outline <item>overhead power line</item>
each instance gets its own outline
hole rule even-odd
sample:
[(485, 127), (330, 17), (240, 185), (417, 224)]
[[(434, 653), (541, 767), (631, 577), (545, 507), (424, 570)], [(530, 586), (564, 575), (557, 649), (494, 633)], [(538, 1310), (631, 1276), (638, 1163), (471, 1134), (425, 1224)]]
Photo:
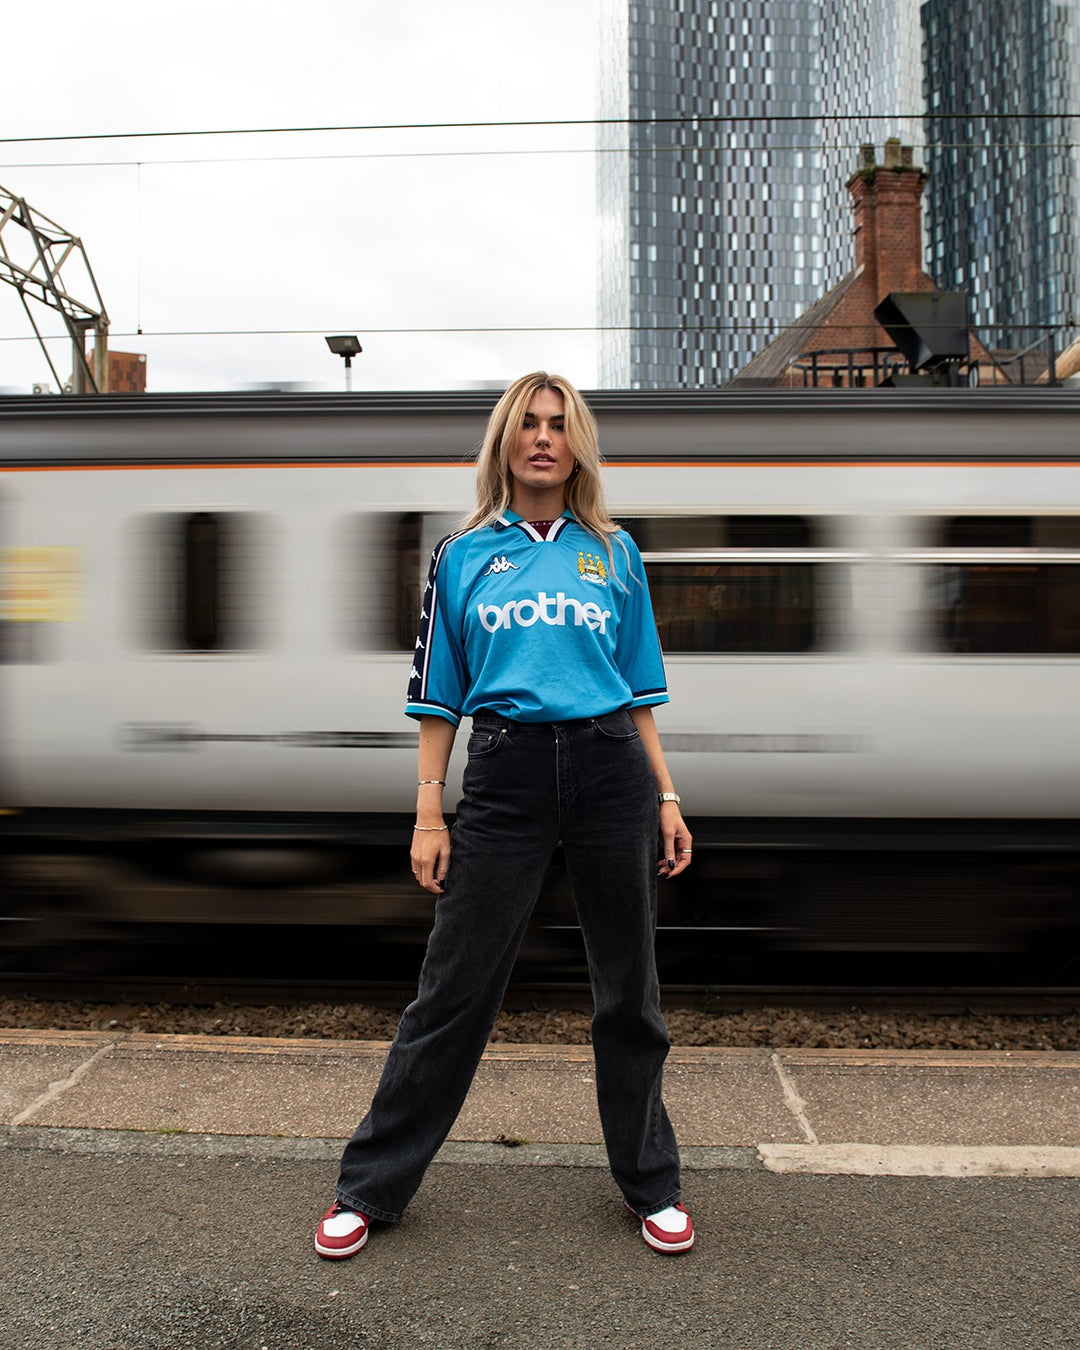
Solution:
[(739, 126), (759, 124), (790, 125), (812, 122), (824, 125), (844, 123), (875, 123), (888, 124), (904, 121), (924, 121), (1030, 122), (1080, 119), (1080, 112), (1038, 113), (934, 112), (930, 114), (915, 111), (906, 113), (854, 116), (827, 114), (678, 116), (666, 117), (543, 119), (496, 121), (391, 123), (387, 124), (336, 124), (301, 126), (211, 128), (173, 130), (60, 134), (42, 136), (0, 137), (0, 143), (8, 145), (204, 137), (282, 135), (433, 130), (522, 129), (529, 128), (627, 126)]

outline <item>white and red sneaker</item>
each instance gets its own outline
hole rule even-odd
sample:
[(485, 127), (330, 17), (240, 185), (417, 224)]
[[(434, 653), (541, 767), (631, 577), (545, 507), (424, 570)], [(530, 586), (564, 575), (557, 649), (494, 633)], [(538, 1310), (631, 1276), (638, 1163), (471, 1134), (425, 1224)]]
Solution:
[(342, 1259), (353, 1255), (365, 1245), (369, 1236), (369, 1220), (366, 1215), (343, 1206), (336, 1200), (320, 1221), (315, 1238), (315, 1248), (319, 1255), (331, 1259)]
[(642, 1219), (641, 1232), (645, 1242), (653, 1249), (659, 1252), (673, 1254), (689, 1250), (694, 1244), (694, 1230), (692, 1221), (684, 1206), (679, 1203)]

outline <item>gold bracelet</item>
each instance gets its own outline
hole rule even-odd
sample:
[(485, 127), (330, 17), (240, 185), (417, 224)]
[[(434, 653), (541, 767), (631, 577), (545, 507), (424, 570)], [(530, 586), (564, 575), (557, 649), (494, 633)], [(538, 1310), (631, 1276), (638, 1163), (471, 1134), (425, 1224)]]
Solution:
[(446, 786), (445, 780), (418, 780), (417, 786), (430, 785)]
[(440, 827), (422, 827), (418, 825), (413, 826), (414, 831), (429, 832), (440, 832), (448, 830), (448, 827), (444, 825)]

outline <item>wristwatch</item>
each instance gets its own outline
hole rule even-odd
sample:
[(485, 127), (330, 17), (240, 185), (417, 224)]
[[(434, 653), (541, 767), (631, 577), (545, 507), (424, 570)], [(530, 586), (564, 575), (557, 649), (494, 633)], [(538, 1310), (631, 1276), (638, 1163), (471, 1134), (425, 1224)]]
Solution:
[(658, 794), (658, 803), (661, 805), (666, 802), (673, 802), (677, 804), (681, 804), (681, 799), (678, 793), (672, 792), (663, 792)]

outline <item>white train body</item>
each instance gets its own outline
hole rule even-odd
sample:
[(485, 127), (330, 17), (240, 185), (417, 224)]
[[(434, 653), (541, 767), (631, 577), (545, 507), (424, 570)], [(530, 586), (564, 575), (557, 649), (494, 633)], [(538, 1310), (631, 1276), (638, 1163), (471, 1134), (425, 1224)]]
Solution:
[[(413, 806), (415, 726), (401, 714), (410, 656), (394, 624), (405, 564), (419, 578), (433, 543), (464, 515), (472, 499), (472, 467), (463, 460), (481, 433), (486, 405), (478, 396), (340, 400), (267, 397), (10, 402), (0, 423), (0, 544), (6, 564), (6, 660), (0, 667), (0, 792), (11, 811), (404, 814)], [(664, 548), (643, 546), (651, 573), (690, 562), (754, 570), (755, 562), (814, 567), (813, 639), (803, 651), (667, 651), (671, 703), (657, 711), (675, 779), (692, 817), (741, 820), (1075, 819), (1080, 801), (1080, 651), (986, 653), (943, 649), (933, 601), (945, 564), (1069, 568), (1080, 511), (1079, 395), (1043, 389), (1024, 396), (966, 392), (718, 396), (601, 395), (597, 398), (610, 506), (616, 518), (664, 522)], [(160, 540), (193, 519), (229, 522), (233, 639), (208, 650), (161, 639), (162, 627), (175, 629), (175, 555)], [(942, 522), (974, 518), (1062, 519), (1066, 548), (949, 551), (941, 545)], [(676, 545), (700, 520), (787, 518), (811, 523), (812, 544), (771, 550)], [(420, 539), (403, 561), (402, 520)]]

